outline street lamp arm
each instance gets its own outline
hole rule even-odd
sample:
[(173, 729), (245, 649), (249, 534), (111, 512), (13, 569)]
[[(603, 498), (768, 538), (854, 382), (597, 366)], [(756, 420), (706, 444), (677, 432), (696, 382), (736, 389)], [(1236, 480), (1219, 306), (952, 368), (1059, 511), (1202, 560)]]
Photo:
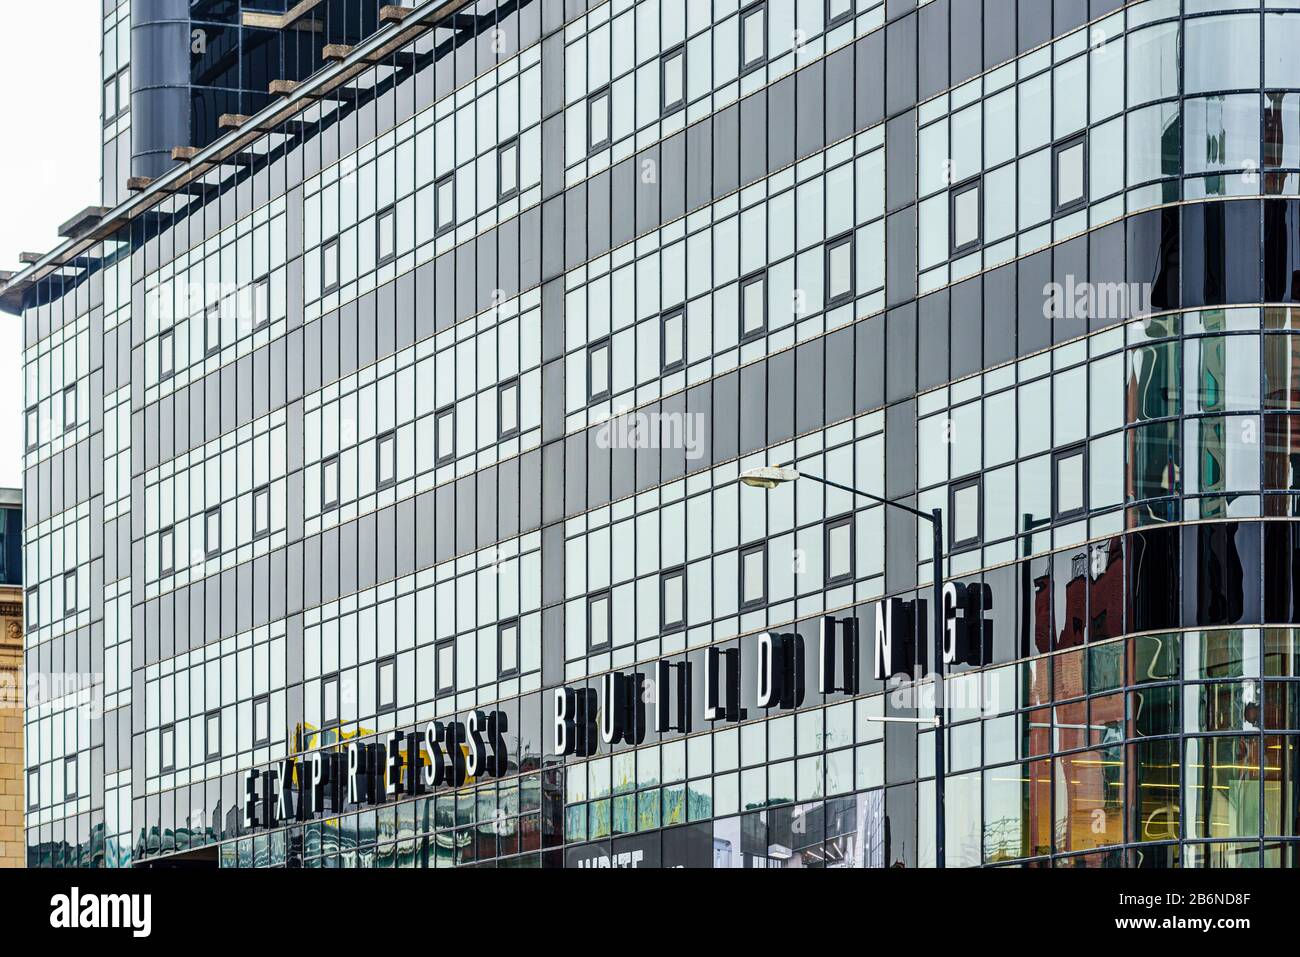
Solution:
[(884, 505), (891, 506), (905, 511), (932, 524), (936, 521), (934, 516), (902, 503), (889, 500), (800, 470), (799, 476), (842, 491), (850, 493)]

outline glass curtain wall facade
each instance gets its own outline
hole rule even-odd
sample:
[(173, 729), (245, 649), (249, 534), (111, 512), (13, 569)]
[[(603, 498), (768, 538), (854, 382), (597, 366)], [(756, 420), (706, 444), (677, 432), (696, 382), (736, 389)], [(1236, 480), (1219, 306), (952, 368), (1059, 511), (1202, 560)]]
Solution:
[[(20, 307), (26, 334), (27, 668), (98, 675), (98, 685), (44, 700), (26, 714), (28, 863), (115, 867), (202, 860), (225, 867), (928, 867), (937, 860), (931, 683), (877, 676), (876, 634), (889, 607), (927, 647), (931, 530), (907, 514), (807, 481), (762, 493), (736, 482), (745, 469), (779, 462), (946, 516), (945, 572), (988, 623), (946, 677), (948, 866), (1291, 867), (1299, 845), (1300, 628), (1299, 516), (1300, 354), (1300, 5), (1272, 0), (716, 0), (480, 2), (439, 25), (425, 2), (398, 28), (410, 39), (289, 119), (280, 119), (197, 185), (126, 206), (120, 231), (72, 250), (61, 273), (16, 276), (0, 300)], [(924, 653), (890, 670), (927, 672)]]

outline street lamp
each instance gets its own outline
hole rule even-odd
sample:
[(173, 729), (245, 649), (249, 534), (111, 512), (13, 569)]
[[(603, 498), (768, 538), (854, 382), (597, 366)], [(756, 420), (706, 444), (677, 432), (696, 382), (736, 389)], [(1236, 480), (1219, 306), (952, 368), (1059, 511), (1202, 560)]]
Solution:
[(945, 868), (945, 797), (944, 680), (943, 523), (942, 510), (937, 508), (928, 514), (905, 504), (885, 499), (839, 483), (785, 466), (765, 466), (746, 471), (740, 475), (740, 482), (749, 487), (770, 490), (802, 478), (861, 497), (880, 504), (900, 509), (930, 523), (933, 531), (933, 640), (931, 666), (934, 672), (935, 698), (935, 726), (936, 868)]

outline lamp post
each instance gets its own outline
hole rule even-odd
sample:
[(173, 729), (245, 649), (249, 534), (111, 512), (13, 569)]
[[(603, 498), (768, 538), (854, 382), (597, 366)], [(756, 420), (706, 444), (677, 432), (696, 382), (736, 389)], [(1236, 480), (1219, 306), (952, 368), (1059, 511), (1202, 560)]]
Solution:
[(931, 524), (933, 535), (933, 641), (931, 659), (935, 685), (934, 716), (935, 739), (936, 853), (936, 868), (945, 868), (945, 767), (944, 712), (945, 708), (944, 679), (943, 520), (941, 508), (928, 514), (905, 504), (889, 500), (821, 477), (798, 471), (788, 466), (779, 467), (767, 466), (747, 471), (740, 476), (741, 483), (750, 487), (770, 490), (802, 478), (884, 505), (900, 509)]

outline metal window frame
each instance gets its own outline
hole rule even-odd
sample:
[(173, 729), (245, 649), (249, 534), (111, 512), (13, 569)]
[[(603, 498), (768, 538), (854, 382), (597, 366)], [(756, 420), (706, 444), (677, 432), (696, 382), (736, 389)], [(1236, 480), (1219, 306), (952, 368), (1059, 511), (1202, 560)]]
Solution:
[[(321, 464), (321, 511), (337, 508), (340, 503), (341, 495), (341, 481), (340, 483), (341, 461), (340, 454), (337, 453), (323, 460)], [(335, 478), (332, 498), (327, 496), (328, 486), (326, 478), (330, 465), (333, 465)]]
[[(765, 267), (741, 278), (739, 286), (738, 308), (740, 325), (738, 342), (742, 345), (762, 339), (767, 335), (770, 322), (770, 307), (767, 284), (768, 271)], [(751, 286), (762, 284), (762, 323), (759, 328), (749, 331), (745, 330), (746, 304), (746, 293)]]
[[(612, 609), (612, 592), (609, 588), (588, 595), (586, 611), (587, 637), (587, 653), (595, 653), (612, 650), (613, 646)], [(593, 607), (600, 601), (604, 601), (606, 622), (605, 632), (607, 639), (603, 644), (593, 644), (592, 638)]]
[[(516, 617), (499, 622), (497, 636), (497, 652), (498, 678), (503, 679), (517, 677), (521, 674), (521, 630), (520, 619)], [(514, 634), (513, 642), (514, 646), (514, 652), (513, 659), (515, 663), (512, 668), (504, 668), (500, 665), (503, 660), (502, 650), (505, 645), (506, 633), (512, 630)]]
[[(161, 773), (174, 773), (176, 769), (176, 731), (175, 722), (159, 727), (159, 756)], [(169, 731), (171, 735), (171, 754), (167, 756), (165, 745)]]
[[(218, 354), (222, 350), (221, 331), (221, 319), (220, 304), (216, 303), (209, 306), (204, 313), (204, 357), (208, 358)], [(215, 328), (216, 332), (216, 343), (212, 345), (210, 331)]]
[[(455, 638), (448, 638), (436, 643), (434, 649), (435, 689), (435, 698), (443, 698), (456, 693), (456, 661), (457, 655)], [(451, 673), (445, 676), (442, 667), (442, 655), (445, 650), (450, 650), (451, 662), (447, 670)], [(444, 677), (450, 677), (450, 682), (444, 685)]]
[[(321, 294), (326, 295), (339, 290), (341, 283), (340, 241), (338, 235), (322, 243), (320, 250), (320, 263), (322, 288)], [(327, 260), (326, 258), (331, 252), (334, 258), (334, 280), (332, 284), (326, 284), (325, 279), (327, 272), (325, 266)]]
[[(1088, 515), (1089, 475), (1088, 443), (1084, 441), (1052, 452), (1051, 461), (1052, 503), (1053, 521), (1074, 519)], [(1061, 461), (1078, 457), (1081, 461), (1081, 504), (1079, 508), (1066, 512), (1062, 511), (1060, 505), (1060, 495), (1059, 468)]]
[[(500, 383), (497, 390), (497, 408), (498, 440), (507, 440), (519, 436), (521, 429), (521, 406), (520, 381), (518, 377), (513, 377)], [(501, 427), (506, 400), (506, 391), (513, 388), (514, 398), (514, 427), (504, 431)]]
[[(516, 135), (500, 144), (497, 150), (497, 168), (498, 202), (503, 202), (517, 197), (521, 190), (521, 153), (519, 137)], [(503, 180), (502, 173), (505, 166), (505, 159), (506, 153), (513, 149), (514, 185), (511, 189), (502, 189), (501, 185)]]
[[(587, 155), (590, 156), (609, 148), (612, 144), (613, 131), (612, 126), (612, 88), (607, 84), (589, 94), (586, 99), (587, 123)], [(595, 104), (603, 98), (605, 106), (605, 128), (606, 134), (603, 140), (594, 143), (591, 138), (593, 125), (592, 120)]]
[[(1053, 144), (1051, 162), (1052, 194), (1052, 204), (1053, 216), (1064, 215), (1078, 211), (1088, 206), (1090, 187), (1088, 137), (1086, 130), (1060, 140)], [(1059, 165), (1061, 155), (1077, 147), (1082, 147), (1082, 193), (1080, 197), (1065, 203), (1061, 203)]]
[[(79, 589), (78, 570), (74, 567), (63, 574), (62, 578), (63, 588), (63, 614), (65, 618), (71, 614), (75, 615), (78, 609), (78, 602), (74, 601), (73, 606), (69, 609), (68, 600), (68, 585), (71, 580), (74, 592)], [(74, 599), (80, 596), (74, 595)]]
[[(669, 634), (685, 630), (687, 615), (687, 589), (686, 566), (682, 565), (663, 570), (659, 577), (660, 628), (663, 634)], [(665, 617), (667, 587), (669, 580), (677, 577), (681, 581), (682, 607), (682, 617), (680, 621), (669, 622)]]
[[(681, 43), (663, 52), (660, 58), (660, 97), (661, 117), (667, 117), (685, 109), (688, 97), (687, 86), (687, 49), (685, 43)], [(670, 103), (667, 99), (667, 79), (669, 63), (675, 59), (680, 59), (682, 80), (680, 98)]]
[(856, 6), (853, 0), (849, 0), (846, 11), (834, 17), (831, 12), (831, 6), (832, 0), (824, 0), (824, 33), (853, 20), (857, 13)]
[[(855, 513), (851, 512), (825, 521), (823, 532), (823, 566), (824, 582), (827, 587), (837, 586), (856, 580), (856, 528)], [(836, 576), (831, 575), (831, 537), (833, 532), (846, 526), (849, 534), (849, 567), (844, 574)]]
[[(390, 430), (376, 436), (376, 463), (375, 474), (377, 491), (392, 488), (397, 484), (396, 430)], [(391, 477), (387, 479), (382, 478), (382, 466), (384, 458), (384, 447), (386, 442), (391, 443), (392, 469)]]
[[(455, 170), (435, 180), (433, 185), (435, 238), (441, 237), (455, 231), (457, 224)], [(444, 187), (450, 187), (448, 194), (450, 201), (450, 216), (445, 224), (443, 221), (444, 204), (441, 199)]]
[[(268, 537), (271, 533), (271, 507), (270, 496), (271, 486), (267, 484), (253, 490), (252, 497), (252, 507), (253, 535), (255, 541)], [(258, 529), (258, 498), (263, 495), (266, 497), (266, 527)]]
[[(175, 544), (175, 525), (170, 525), (159, 530), (159, 577), (167, 576), (175, 573), (176, 569)], [(170, 540), (170, 564), (165, 564), (163, 560), (164, 553), (163, 542)]]
[(74, 799), (78, 798), (79, 790), (77, 786), (79, 774), (74, 773), (72, 777), (73, 785), (69, 788), (69, 777), (68, 768), (71, 767), (75, 773), (78, 769), (78, 756), (74, 754), (64, 758), (64, 784), (65, 800)]
[[(610, 400), (612, 393), (612, 338), (607, 336), (588, 345), (586, 358), (587, 388), (587, 404)], [(603, 349), (606, 353), (606, 379), (603, 390), (599, 393), (593, 392), (592, 359), (595, 353)]]
[[(321, 677), (321, 693), (320, 712), (322, 729), (331, 729), (341, 726), (341, 697), (342, 677), (341, 672), (336, 671)], [(334, 687), (333, 718), (327, 718), (326, 703), (328, 699), (328, 689), (332, 681)]]
[[(375, 694), (376, 712), (381, 713), (397, 710), (397, 655), (388, 655), (376, 660), (375, 667), (375, 679), (376, 683)], [(388, 665), (392, 666), (390, 697), (386, 701), (383, 695), (383, 668)]]
[[(436, 468), (454, 463), (456, 459), (456, 425), (455, 404), (450, 404), (434, 412), (434, 447), (435, 455), (434, 464)], [(450, 422), (450, 450), (445, 456), (440, 453), (442, 443), (444, 419)]]
[[(983, 474), (976, 474), (956, 479), (949, 483), (948, 496), (949, 519), (948, 526), (949, 550), (954, 553), (981, 546), (983, 539)], [(958, 512), (956, 505), (958, 493), (972, 487), (976, 489), (976, 533), (972, 538), (957, 540)]]
[[(765, 607), (768, 600), (770, 580), (769, 582), (768, 554), (766, 542), (760, 542), (740, 549), (738, 557), (738, 608), (742, 611), (749, 611)], [(745, 596), (746, 560), (751, 554), (760, 553), (762, 557), (762, 594), (760, 598), (746, 601)]]
[[(78, 386), (77, 382), (73, 382), (62, 390), (61, 398), (62, 400), (63, 429), (65, 433), (69, 429), (69, 423), (74, 428), (79, 424), (77, 416), (77, 392)], [(73, 415), (70, 423), (68, 417), (68, 405), (69, 397), (71, 398), (73, 409)]]
[[(376, 268), (384, 266), (396, 261), (397, 257), (396, 235), (396, 204), (391, 204), (377, 212), (375, 219), (375, 262)], [(391, 251), (386, 255), (381, 255), (383, 233), (385, 220), (387, 221), (391, 240)]]
[[(684, 369), (687, 363), (686, 350), (686, 306), (679, 306), (661, 314), (660, 321), (660, 346), (661, 374), (673, 373)], [(669, 341), (668, 330), (668, 323), (674, 319), (680, 319), (680, 358), (670, 363), (667, 356), (667, 346)]]
[[(269, 745), (271, 738), (270, 694), (265, 694), (252, 698), (252, 722), (253, 746), (256, 747)], [(264, 737), (258, 737), (257, 730), (257, 709), (260, 703), (266, 705), (266, 733)]]
[[(856, 295), (856, 237), (854, 232), (850, 230), (828, 240), (825, 245), (824, 274), (824, 287), (827, 298), (823, 308), (828, 310), (852, 301)], [(849, 247), (849, 283), (846, 291), (834, 297), (830, 296), (831, 284), (831, 260), (834, 253), (844, 246)]]
[[(221, 521), (221, 506), (216, 506), (204, 512), (204, 542), (205, 558), (209, 559), (219, 556), (222, 550), (221, 541), (222, 536)], [(216, 540), (214, 544), (211, 533), (211, 520), (214, 516), (217, 522)]]
[[(952, 186), (948, 192), (949, 214), (949, 258), (955, 258), (980, 249), (983, 245), (983, 220), (984, 206), (983, 173), (977, 175)], [(957, 203), (959, 198), (972, 190), (977, 190), (976, 235), (974, 239), (961, 246), (957, 245)]]
[[(174, 328), (168, 328), (160, 333), (158, 341), (159, 371), (159, 382), (165, 381), (172, 378), (176, 373), (175, 350), (175, 341)], [(164, 372), (163, 357), (165, 353), (169, 358), (168, 367)]]
[[(739, 17), (738, 43), (741, 62), (740, 76), (745, 76), (765, 66), (769, 61), (768, 29), (767, 6), (766, 0), (759, 0), (740, 10)], [(757, 14), (761, 14), (763, 19), (762, 35), (763, 39), (763, 49), (761, 54), (752, 61), (745, 61), (745, 47), (746, 27), (751, 17)]]
[[(251, 284), (252, 294), (250, 307), (252, 311), (251, 331), (256, 332), (269, 327), (271, 322), (270, 277), (269, 273), (257, 279)], [(265, 290), (266, 304), (265, 315), (258, 316), (259, 290)]]
[[(221, 746), (222, 714), (220, 709), (214, 709), (204, 713), (204, 734), (205, 762), (219, 760), (221, 756)], [(215, 719), (216, 733), (212, 735), (212, 723)]]

